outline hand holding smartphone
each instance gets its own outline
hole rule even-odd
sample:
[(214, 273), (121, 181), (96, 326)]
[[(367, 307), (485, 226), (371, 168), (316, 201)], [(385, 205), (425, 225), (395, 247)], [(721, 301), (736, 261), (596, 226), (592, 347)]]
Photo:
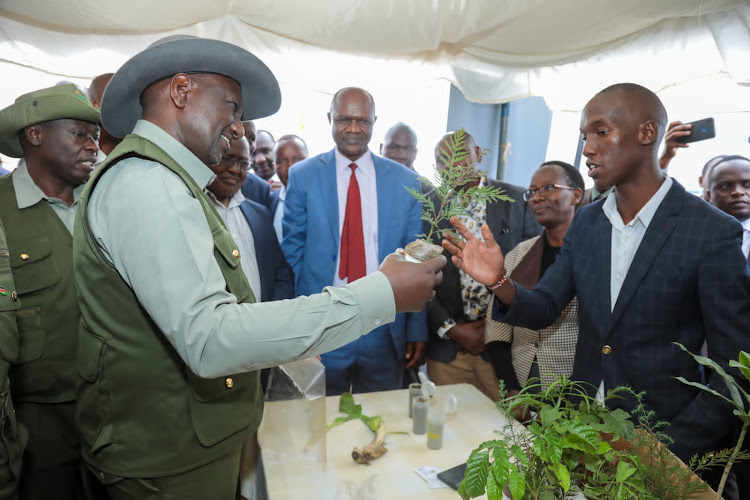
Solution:
[(675, 139), (675, 141), (684, 144), (710, 139), (715, 137), (715, 132), (714, 119), (711, 117), (688, 123), (691, 125), (690, 134)]

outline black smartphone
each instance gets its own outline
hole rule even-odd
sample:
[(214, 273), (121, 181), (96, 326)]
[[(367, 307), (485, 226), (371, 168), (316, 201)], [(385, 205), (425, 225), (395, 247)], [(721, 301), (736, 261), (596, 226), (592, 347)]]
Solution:
[(465, 474), (466, 468), (466, 462), (457, 466), (437, 474), (437, 478), (455, 490), (458, 490), (459, 485), (463, 479)]
[(675, 142), (688, 143), (714, 138), (715, 136), (714, 118), (706, 118), (704, 119), (695, 121), (690, 123), (692, 126), (690, 135), (677, 138)]

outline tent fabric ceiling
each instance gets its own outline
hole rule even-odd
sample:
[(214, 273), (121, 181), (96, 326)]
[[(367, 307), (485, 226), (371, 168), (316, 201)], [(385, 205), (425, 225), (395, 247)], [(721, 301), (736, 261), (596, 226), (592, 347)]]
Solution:
[[(90, 78), (113, 69), (154, 40), (176, 32), (221, 39), (248, 48), (272, 68), (282, 83), (298, 85), (301, 71), (306, 74), (304, 85), (330, 90), (330, 80), (373, 70), (391, 72), (396, 80), (421, 77), (448, 79), (460, 88), (469, 99), (480, 102), (503, 102), (529, 95), (544, 95), (556, 108), (579, 108), (583, 97), (613, 81), (637, 81), (657, 90), (712, 75), (723, 74), (739, 85), (750, 86), (750, 2), (734, 0), (452, 0), (334, 0), (315, 2), (292, 0), (184, 0), (78, 1), (73, 4), (68, 0), (4, 0), (0, 5), (0, 72), (10, 64), (64, 77)], [(561, 91), (572, 85), (581, 92)]]

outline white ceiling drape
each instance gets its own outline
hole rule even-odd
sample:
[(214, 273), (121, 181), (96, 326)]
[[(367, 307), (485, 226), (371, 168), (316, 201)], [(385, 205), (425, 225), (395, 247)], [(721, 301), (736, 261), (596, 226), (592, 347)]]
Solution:
[(86, 79), (113, 70), (152, 41), (175, 32), (216, 38), (244, 46), (266, 62), (284, 85), (328, 92), (340, 87), (342, 82), (366, 85), (372, 71), (391, 77), (394, 87), (413, 84), (417, 80), (448, 79), (476, 102), (504, 102), (530, 95), (543, 95), (552, 109), (579, 109), (594, 92), (615, 81), (636, 81), (657, 91), (708, 77), (720, 77), (744, 88), (750, 87), (750, 2), (733, 0), (326, 0), (315, 2), (295, 0), (133, 0), (125, 2), (118, 0), (1, 0), (0, 5), (0, 76), (7, 91), (0, 99), (2, 107), (30, 88), (17, 90), (14, 75), (40, 75), (40, 79)]

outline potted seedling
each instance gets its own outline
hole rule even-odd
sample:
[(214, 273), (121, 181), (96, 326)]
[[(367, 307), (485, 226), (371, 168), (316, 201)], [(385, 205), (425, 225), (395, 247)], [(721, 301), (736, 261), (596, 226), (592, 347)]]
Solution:
[[(483, 180), (484, 174), (476, 168), (478, 161), (473, 161), (467, 146), (468, 140), (466, 132), (462, 129), (446, 137), (438, 154), (439, 164), (435, 166), (435, 190), (424, 194), (418, 189), (406, 187), (407, 191), (421, 203), (423, 209), (421, 219), (425, 222), (426, 233), (415, 235), (418, 239), (408, 244), (405, 249), (408, 258), (412, 260), (422, 262), (441, 255), (443, 250), (440, 244), (444, 234), (450, 230), (440, 228), (440, 223), (453, 217), (467, 214), (467, 209), (472, 202), (514, 201), (499, 187), (487, 185)], [(424, 176), (420, 180), (428, 181)], [(456, 233), (450, 233), (457, 237)]]

